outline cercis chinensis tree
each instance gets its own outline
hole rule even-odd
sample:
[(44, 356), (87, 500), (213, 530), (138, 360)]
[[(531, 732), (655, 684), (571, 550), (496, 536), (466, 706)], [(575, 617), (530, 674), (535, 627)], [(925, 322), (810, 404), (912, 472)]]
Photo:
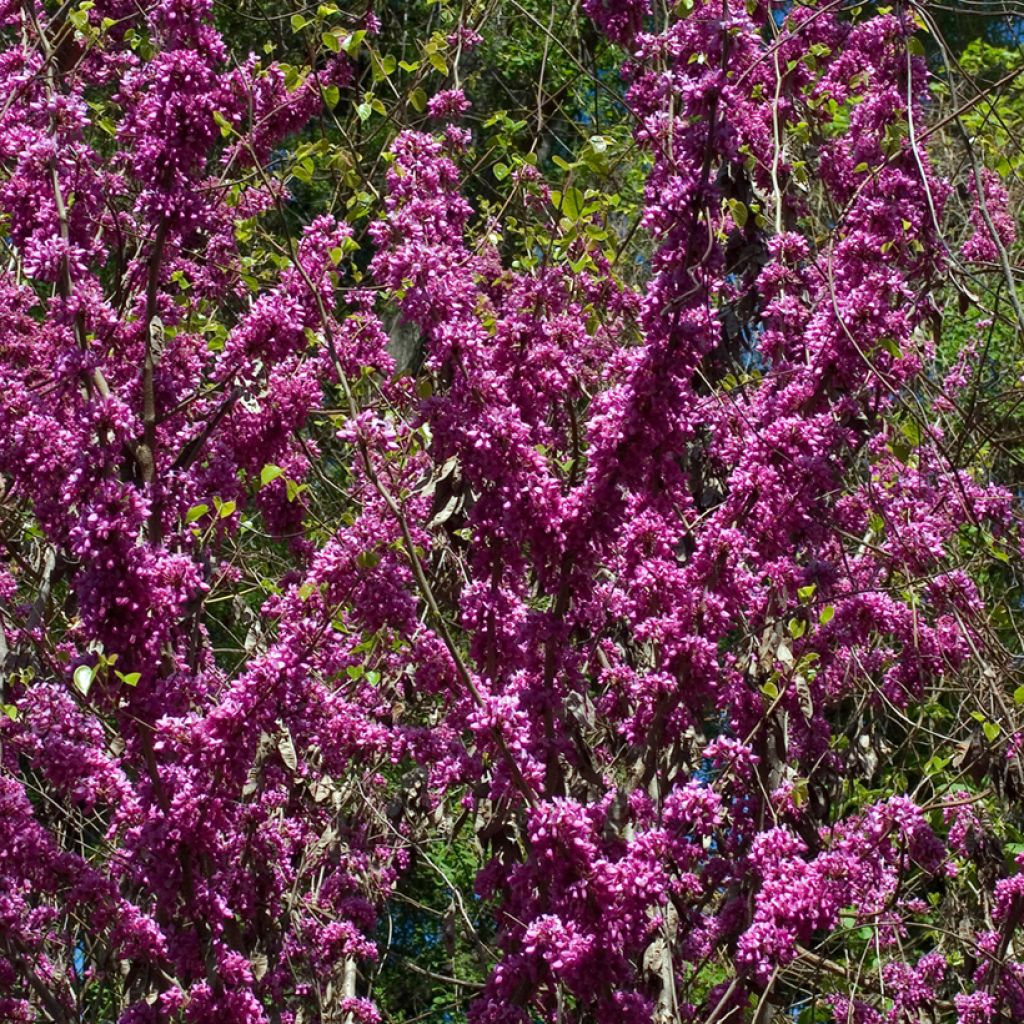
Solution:
[[(1008, 185), (955, 130), (974, 99), (934, 89), (927, 8), (754, 0), (584, 0), (580, 9), (514, 3), (281, 11), (254, 26), (204, 0), (0, 2), (0, 381), (3, 709), (0, 719), (0, 1017), (4, 1020), (290, 1024), (412, 1018), (389, 978), (402, 971), (454, 994), (432, 1019), (480, 1024), (801, 1021), (991, 1024), (1024, 1020), (1024, 882), (1015, 665), (1019, 506), (993, 474), (993, 446), (972, 427), (985, 340), (995, 327), (1020, 335)], [(496, 108), (489, 72), (499, 16), (543, 39), (537, 105), (520, 120)], [(436, 936), (393, 954), (395, 900), (424, 864), (442, 878), (451, 905)], [(939, 349), (954, 317), (969, 337), (950, 360)], [(450, 876), (453, 849), (470, 858), (469, 885)], [(597, 111), (561, 138), (583, 99)]]

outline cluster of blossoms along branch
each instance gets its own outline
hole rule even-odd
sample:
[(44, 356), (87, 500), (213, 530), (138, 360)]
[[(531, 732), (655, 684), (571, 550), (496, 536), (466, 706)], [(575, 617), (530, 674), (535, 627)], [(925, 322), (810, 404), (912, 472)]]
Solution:
[[(273, 149), (317, 112), (324, 89), (350, 81), (342, 54), (289, 90), (283, 70), (251, 60), (232, 67), (205, 0), (165, 0), (148, 9), (99, 0), (86, 14), (103, 45), (83, 44), (39, 4), (0, 5), (8, 45), (0, 58), (0, 196), (12, 258), (0, 277), (0, 471), (25, 537), (9, 537), (0, 591), (7, 662), (0, 734), (0, 1017), (79, 1020), (78, 994), (95, 977), (109, 978), (124, 1024), (378, 1019), (357, 968), (373, 961), (375, 914), (402, 872), (417, 832), (451, 805), (473, 817), (485, 855), (476, 889), (494, 910), (500, 956), (471, 1012), (474, 1023), (734, 1021), (788, 1000), (801, 964), (828, 968), (835, 1021), (893, 1022), (936, 1008), (971, 1024), (1024, 1018), (1024, 965), (1011, 953), (1024, 908), (1022, 874), (991, 879), (991, 912), (956, 948), (905, 958), (985, 828), (967, 804), (922, 806), (900, 791), (846, 805), (839, 796), (858, 763), (840, 741), (844, 708), (902, 715), (983, 648), (979, 589), (953, 558), (962, 529), (979, 525), (1014, 546), (1009, 496), (957, 468), (932, 424), (909, 452), (896, 424), (916, 422), (915, 389), (934, 354), (925, 335), (946, 250), (938, 233), (948, 188), (912, 141), (927, 99), (926, 67), (907, 47), (914, 21), (898, 13), (844, 22), (831, 4), (798, 6), (781, 22), (766, 1), (697, 3), (659, 34), (645, 32), (647, 4), (585, 2), (587, 13), (629, 53), (626, 100), (651, 163), (643, 224), (657, 245), (643, 295), (619, 283), (609, 261), (512, 272), (492, 243), (475, 243), (457, 162), (471, 141), (461, 92), (441, 91), (427, 110), (448, 127), (401, 133), (393, 145), (383, 216), (371, 226), (373, 290), (343, 280), (336, 256), (353, 243), (349, 227), (323, 215), (307, 225), (276, 285), (252, 295), (235, 229), (289, 202), (268, 169)], [(242, 570), (227, 554), (256, 523), (286, 556), (272, 596), (249, 616), (241, 666), (217, 660), (217, 594), (230, 594)], [(381, 318), (388, 298), (423, 339), (426, 389), (396, 375)], [(880, 979), (859, 981), (828, 956), (830, 935), (870, 927)], [(324, 529), (310, 504), (314, 484), (343, 491), (347, 513)], [(809, 181), (834, 213), (827, 239), (810, 234)], [(309, 423), (342, 400), (336, 435), (325, 439)], [(393, 782), (412, 765), (424, 781), (414, 801)], [(518, 185), (542, 209), (547, 190), (525, 170)], [(980, 220), (967, 257), (996, 247)], [(128, 33), (151, 40), (142, 57)]]
[[(237, 530), (265, 464), (282, 471), (254, 499), (271, 538), (302, 531), (303, 501), (288, 501), (286, 479), (303, 481), (317, 452), (295, 440), (333, 373), (326, 350), (311, 354), (308, 341), (336, 300), (333, 252), (347, 243), (349, 229), (326, 216), (308, 225), (276, 287), (248, 298), (235, 230), (286, 199), (261, 169), (273, 148), (318, 110), (323, 89), (346, 84), (351, 73), (344, 54), (291, 90), (280, 69), (250, 61), (231, 70), (208, 3), (171, 0), (139, 13), (133, 5), (97, 3), (87, 13), (92, 35), (78, 36), (33, 3), (0, 7), (8, 44), (2, 56), (2, 202), (13, 259), (3, 272), (2, 465), (7, 490), (30, 510), (47, 557), (35, 566), (13, 557), (4, 573), (6, 668), (0, 885), (0, 1018), (33, 1020), (32, 1004), (55, 1020), (79, 1019), (75, 994), (98, 973), (117, 979), (124, 1020), (258, 1021), (275, 1005), (279, 1021), (318, 1003), (325, 988), (356, 1015), (368, 1012), (337, 969), (371, 953), (375, 902), (390, 883), (396, 863), (386, 844), (378, 856), (378, 824), (347, 815), (341, 777), (372, 792), (382, 782), (374, 765), (401, 757), (401, 741), (375, 725), (382, 701), (363, 680), (343, 690), (325, 682), (359, 661), (349, 631), (372, 630), (393, 611), (352, 565), (356, 536), (381, 537), (372, 517), (321, 552), (297, 545), (325, 588), (321, 599), (305, 603), (290, 590), (263, 614), (282, 623), (274, 643), (258, 644), (241, 672), (227, 672), (214, 660), (203, 600), (238, 569), (216, 553)], [(34, 802), (44, 793), (81, 813), (75, 824), (47, 827)], [(367, 332), (347, 344), (362, 366), (383, 358), (381, 339)], [(90, 99), (106, 96), (113, 139), (100, 148)], [(101, 937), (99, 963), (68, 939), (82, 925)], [(71, 609), (59, 634), (47, 614), (53, 600)], [(149, 40), (150, 56), (137, 55), (128, 35)], [(415, 608), (405, 599), (406, 629), (415, 624)], [(355, 762), (368, 766), (357, 780), (347, 770)], [(70, 47), (72, 71), (58, 63)]]

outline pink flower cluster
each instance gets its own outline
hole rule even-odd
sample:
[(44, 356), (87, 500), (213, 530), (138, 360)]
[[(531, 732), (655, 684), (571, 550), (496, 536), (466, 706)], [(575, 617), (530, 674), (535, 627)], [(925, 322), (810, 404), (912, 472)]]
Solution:
[[(12, 662), (0, 717), (0, 1018), (79, 1018), (82, 986), (116, 978), (120, 1024), (380, 1020), (365, 985), (377, 919), (421, 836), (452, 809), (476, 825), (483, 854), (476, 894), (493, 909), (498, 957), (469, 1013), (472, 1024), (742, 1019), (786, 972), (853, 929), (870, 929), (881, 990), (869, 996), (823, 955), (834, 1020), (894, 1024), (952, 1005), (962, 1024), (1024, 1018), (1024, 968), (1011, 941), (1024, 918), (1023, 868), (982, 882), (991, 919), (965, 939), (973, 967), (927, 948), (905, 958), (982, 831), (981, 815), (922, 807), (900, 791), (842, 796), (865, 751), (847, 720), (909, 711), (981, 646), (979, 585), (953, 558), (970, 528), (1015, 545), (1009, 495), (953, 465), (936, 423), (909, 421), (904, 406), (934, 354), (923, 337), (945, 252), (936, 227), (950, 189), (900, 130), (923, 117), (928, 71), (906, 48), (914, 21), (900, 12), (847, 20), (833, 3), (783, 5), (696, 1), (655, 27), (648, 2), (584, 2), (584, 11), (629, 54), (625, 99), (649, 168), (642, 224), (655, 245), (645, 289), (631, 289), (601, 252), (582, 271), (556, 259), (531, 272), (506, 267), (462, 191), (465, 94), (445, 88), (426, 107), (443, 131), (403, 131), (393, 140), (366, 278), (344, 279), (353, 228), (327, 214), (310, 219), (273, 282), (253, 285), (240, 227), (289, 201), (272, 154), (317, 111), (324, 86), (347, 84), (353, 69), (338, 55), (291, 90), (284, 69), (254, 59), (232, 65), (206, 0), (164, 0), (148, 9), (98, 2), (86, 16), (123, 20), (57, 84), (45, 68), (55, 31), (42, 7), (1, 7), (0, 211), (11, 256), (0, 275), (0, 473), (25, 537), (6, 546), (0, 580), (0, 625)], [(989, 178), (967, 256), (986, 261), (1012, 238), (1003, 191)], [(385, 313), (417, 337), (421, 379), (397, 375)], [(813, 233), (807, 164), (834, 219), (826, 236)], [(519, 190), (539, 189), (532, 169), (512, 178)], [(117, 123), (97, 123), (97, 94)], [(126, 43), (129, 22), (149, 48)]]

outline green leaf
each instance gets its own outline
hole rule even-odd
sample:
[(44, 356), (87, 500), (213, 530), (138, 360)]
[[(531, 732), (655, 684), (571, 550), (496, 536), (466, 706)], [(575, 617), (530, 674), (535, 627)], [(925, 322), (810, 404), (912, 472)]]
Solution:
[(308, 23), (305, 17), (301, 14), (296, 13), (292, 15), (290, 21), (293, 32), (301, 31)]
[(236, 510), (236, 501), (229, 501), (221, 504), (218, 510), (218, 518), (223, 519), (230, 517)]
[(923, 439), (924, 435), (923, 429), (919, 421), (912, 419), (903, 422), (900, 427), (901, 431), (912, 447), (916, 447), (920, 445)]
[(794, 804), (799, 807), (807, 803), (809, 796), (808, 780), (804, 779), (797, 779), (794, 783), (791, 792), (791, 798)]
[(562, 215), (572, 220), (578, 220), (581, 215), (585, 201), (583, 193), (579, 189), (572, 187), (563, 192), (555, 190), (551, 191), (551, 202)]
[(185, 523), (190, 524), (198, 520), (209, 512), (209, 506), (206, 504), (198, 504), (190, 508), (186, 514)]
[(214, 122), (219, 126), (222, 137), (226, 137), (232, 134), (234, 129), (231, 123), (220, 112), (215, 110), (213, 113)]
[(381, 560), (381, 555), (375, 551), (363, 551), (355, 559), (357, 567), (365, 569), (371, 569), (377, 566)]
[(510, 173), (510, 168), (505, 163), (499, 162), (494, 165), (493, 171), (495, 178), (500, 181), (508, 177)]
[(138, 683), (141, 677), (140, 672), (126, 673), (117, 672), (116, 674), (121, 681), (126, 685), (134, 688)]
[(418, 113), (422, 113), (426, 109), (427, 103), (427, 97), (425, 91), (421, 88), (415, 88), (409, 94), (409, 101), (412, 106)]
[(321, 40), (326, 48), (335, 53), (339, 53), (341, 50), (341, 44), (337, 36), (330, 32), (324, 32), (321, 36)]
[(357, 54), (366, 36), (366, 30), (358, 30), (345, 37), (341, 45), (341, 49), (343, 49), (348, 56), (353, 57)]
[(266, 485), (284, 475), (284, 470), (279, 466), (272, 464), (268, 464), (263, 467), (260, 476), (260, 483), (261, 487)]
[(748, 207), (742, 202), (736, 199), (729, 199), (728, 204), (731, 215), (738, 228), (743, 229), (747, 222), (749, 214)]

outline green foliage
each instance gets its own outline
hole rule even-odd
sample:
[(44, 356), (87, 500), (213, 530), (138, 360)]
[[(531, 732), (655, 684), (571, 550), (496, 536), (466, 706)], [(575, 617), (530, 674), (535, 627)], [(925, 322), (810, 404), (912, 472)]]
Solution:
[(425, 846), (418, 852), (381, 917), (376, 937), (381, 958), (372, 982), (372, 991), (385, 1021), (395, 1024), (439, 1024), (464, 1019), (467, 1006), (494, 960), (492, 919), (483, 902), (472, 892), (481, 854), (469, 829), (454, 835), (448, 842)]

